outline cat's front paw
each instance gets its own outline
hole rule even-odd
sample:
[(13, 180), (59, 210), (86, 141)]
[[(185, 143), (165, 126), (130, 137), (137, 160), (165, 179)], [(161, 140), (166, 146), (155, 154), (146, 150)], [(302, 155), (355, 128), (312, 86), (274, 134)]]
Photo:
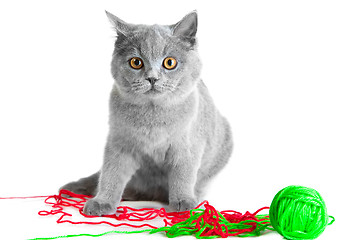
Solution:
[(86, 215), (97, 216), (110, 215), (115, 213), (117, 209), (115, 205), (108, 202), (94, 198), (88, 200), (85, 205), (83, 211)]
[(190, 210), (196, 207), (197, 205), (197, 201), (195, 199), (189, 198), (187, 199), (183, 199), (172, 201), (170, 201), (170, 208), (175, 211), (179, 211), (178, 212)]

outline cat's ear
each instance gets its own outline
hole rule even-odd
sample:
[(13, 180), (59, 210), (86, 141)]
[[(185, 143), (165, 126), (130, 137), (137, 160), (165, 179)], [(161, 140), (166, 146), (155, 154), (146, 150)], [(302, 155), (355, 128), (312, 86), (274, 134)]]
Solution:
[(181, 20), (177, 23), (171, 26), (172, 32), (174, 36), (177, 36), (190, 41), (191, 42), (195, 42), (195, 38), (197, 30), (198, 20), (197, 14), (196, 10), (195, 10), (188, 14)]
[(107, 11), (105, 11), (108, 18), (111, 24), (112, 24), (116, 31), (119, 37), (120, 36), (126, 37), (131, 30), (131, 28), (130, 24), (129, 24), (124, 21), (120, 19), (116, 16), (112, 14)]

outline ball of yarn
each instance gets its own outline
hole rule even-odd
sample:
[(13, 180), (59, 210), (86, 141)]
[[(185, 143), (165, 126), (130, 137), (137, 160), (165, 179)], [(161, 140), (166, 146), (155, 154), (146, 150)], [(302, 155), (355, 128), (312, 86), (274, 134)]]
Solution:
[(284, 237), (288, 239), (315, 239), (323, 232), (328, 224), (329, 218), (324, 200), (316, 190), (310, 188), (299, 186), (288, 186), (277, 193), (272, 202), (270, 208), (269, 213), (271, 224), (275, 230), (281, 234)]

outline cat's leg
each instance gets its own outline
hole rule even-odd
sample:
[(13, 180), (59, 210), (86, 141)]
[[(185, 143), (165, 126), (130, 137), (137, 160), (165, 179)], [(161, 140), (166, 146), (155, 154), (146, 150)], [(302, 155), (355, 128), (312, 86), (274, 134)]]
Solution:
[(203, 150), (203, 147), (199, 147), (200, 145), (196, 145), (190, 146), (183, 143), (172, 144), (167, 154), (167, 162), (170, 163), (169, 180), (169, 204), (172, 209), (176, 211), (182, 211), (189, 210), (197, 206), (198, 200), (195, 195), (194, 188), (196, 182), (197, 176), (197, 172), (200, 165), (201, 158)]
[(85, 205), (84, 209), (84, 213), (88, 215), (100, 216), (103, 215), (114, 214), (119, 204), (126, 185), (138, 168), (138, 163), (132, 154), (122, 151), (120, 147), (113, 146), (108, 143), (106, 149), (105, 147), (104, 162), (100, 174), (97, 195), (93, 198), (88, 200)]
[(60, 189), (65, 189), (77, 194), (81, 194), (90, 196), (94, 196), (96, 193), (100, 172), (97, 172), (87, 177), (79, 179), (78, 181), (71, 182), (61, 187)]

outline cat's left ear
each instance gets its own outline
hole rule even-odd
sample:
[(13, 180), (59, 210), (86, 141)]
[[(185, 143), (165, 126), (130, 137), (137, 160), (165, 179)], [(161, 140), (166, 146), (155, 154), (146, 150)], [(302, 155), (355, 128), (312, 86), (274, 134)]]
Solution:
[(198, 19), (196, 10), (195, 10), (188, 14), (181, 20), (177, 23), (171, 26), (170, 26), (172, 30), (174, 36), (177, 36), (184, 39), (189, 41), (194, 44), (197, 31)]
[(108, 18), (111, 23), (115, 29), (118, 35), (119, 36), (126, 37), (131, 30), (131, 25), (122, 20), (116, 16), (106, 11), (105, 11)]

